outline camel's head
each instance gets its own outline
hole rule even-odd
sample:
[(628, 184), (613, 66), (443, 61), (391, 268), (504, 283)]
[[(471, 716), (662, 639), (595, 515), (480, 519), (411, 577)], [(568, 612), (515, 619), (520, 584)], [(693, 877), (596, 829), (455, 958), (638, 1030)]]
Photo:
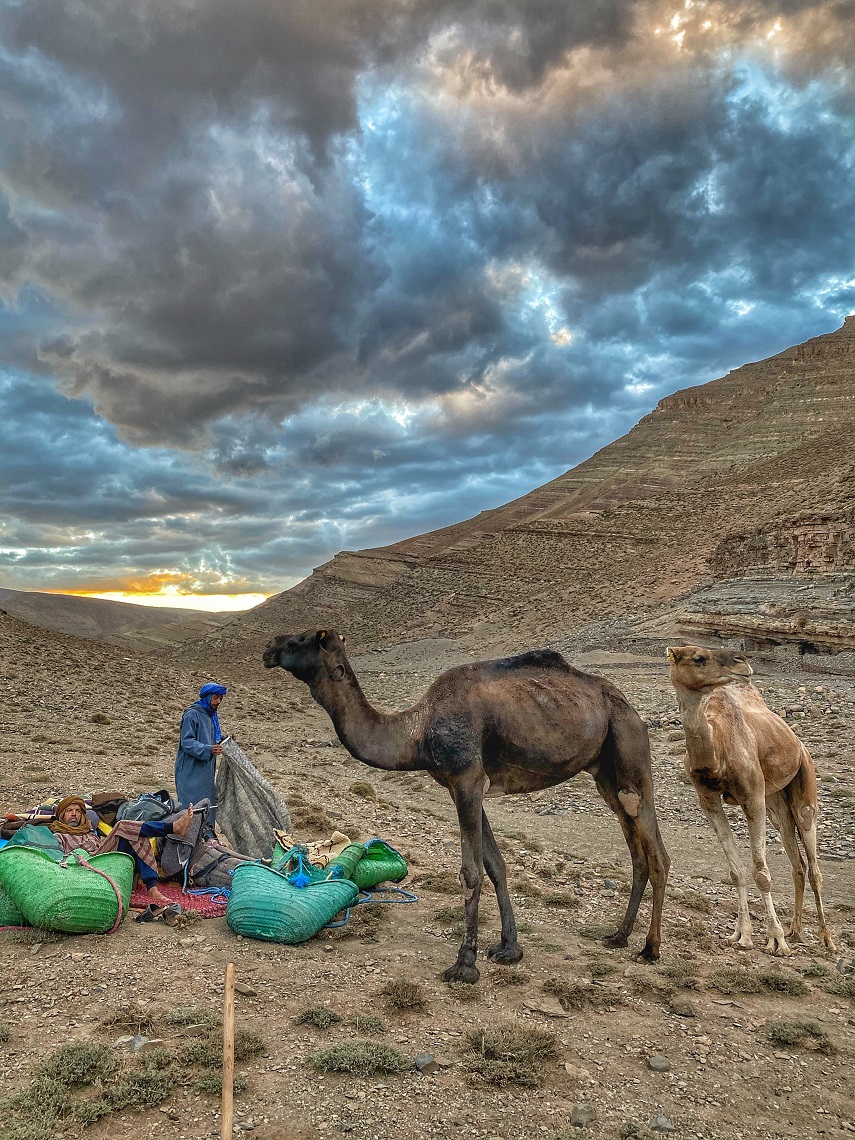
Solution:
[(280, 636), (270, 641), (263, 652), (262, 659), (266, 668), (282, 667), (304, 683), (313, 684), (325, 676), (335, 681), (342, 680), (347, 672), (347, 660), (345, 650), (345, 637), (330, 629)]
[(669, 647), (666, 654), (671, 666), (671, 678), (673, 683), (687, 689), (694, 690), (727, 684), (734, 681), (745, 681), (752, 675), (753, 671), (746, 657), (741, 653), (725, 649), (712, 649), (705, 647), (688, 645)]

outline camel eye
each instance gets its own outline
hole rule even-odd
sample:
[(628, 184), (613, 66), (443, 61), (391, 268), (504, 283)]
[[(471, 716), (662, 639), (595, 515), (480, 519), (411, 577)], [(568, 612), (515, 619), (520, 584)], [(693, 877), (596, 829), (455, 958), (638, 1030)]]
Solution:
[(695, 655), (693, 658), (693, 662), (696, 664), (702, 664), (706, 663), (706, 657), (701, 655)]

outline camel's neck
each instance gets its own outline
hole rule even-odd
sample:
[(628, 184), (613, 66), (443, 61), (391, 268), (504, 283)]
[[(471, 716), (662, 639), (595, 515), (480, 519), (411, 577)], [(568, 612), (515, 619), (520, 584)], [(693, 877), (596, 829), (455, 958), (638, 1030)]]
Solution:
[(689, 766), (694, 770), (704, 770), (713, 773), (718, 767), (710, 726), (704, 714), (704, 704), (712, 689), (691, 690), (675, 683), (675, 689), (686, 741), (687, 754)]
[(353, 671), (349, 668), (343, 680), (334, 681), (325, 675), (310, 687), (314, 699), (326, 710), (332, 721), (339, 739), (354, 757), (375, 768), (393, 771), (414, 771), (423, 767), (416, 759), (416, 715), (410, 710), (399, 713), (382, 713), (372, 707), (364, 695)]

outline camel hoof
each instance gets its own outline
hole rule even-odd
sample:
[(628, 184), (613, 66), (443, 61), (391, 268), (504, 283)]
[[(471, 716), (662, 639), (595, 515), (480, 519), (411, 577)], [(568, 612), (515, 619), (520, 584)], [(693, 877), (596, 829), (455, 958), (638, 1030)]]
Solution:
[(628, 936), (616, 931), (614, 934), (604, 937), (602, 941), (604, 946), (615, 949), (628, 946)]
[(792, 941), (800, 944), (803, 941), (801, 931), (801, 929), (795, 929), (791, 926), (786, 932), (786, 937)]
[(748, 950), (753, 948), (753, 940), (751, 934), (740, 934), (736, 931), (733, 935), (729, 936), (725, 939), (726, 943), (734, 948)]
[(520, 961), (524, 957), (523, 952), (518, 945), (509, 946), (499, 943), (488, 948), (487, 953), (488, 959), (495, 963), (503, 965), (511, 965)]
[(480, 977), (480, 972), (476, 966), (467, 966), (456, 963), (442, 974), (442, 980), (449, 984), (458, 982), (468, 984), (473, 984), (477, 983)]
[(775, 956), (781, 957), (790, 956), (792, 952), (783, 937), (773, 935), (769, 937), (765, 947), (766, 952), (770, 953)]
[(831, 936), (828, 932), (823, 932), (821, 935), (821, 942), (825, 949), (830, 953), (836, 952), (837, 947)]
[(652, 963), (658, 961), (660, 957), (660, 953), (658, 948), (647, 942), (644, 947), (636, 956), (636, 960), (640, 960)]

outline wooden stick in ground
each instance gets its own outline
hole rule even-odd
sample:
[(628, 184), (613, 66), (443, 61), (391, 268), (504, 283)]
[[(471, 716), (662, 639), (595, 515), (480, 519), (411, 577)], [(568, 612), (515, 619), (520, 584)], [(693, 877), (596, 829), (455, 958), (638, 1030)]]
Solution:
[(221, 1115), (221, 1140), (231, 1140), (233, 1129), (234, 1112), (233, 1099), (234, 1077), (235, 987), (235, 964), (229, 963), (226, 967), (224, 993), (223, 1032), (223, 1069)]

